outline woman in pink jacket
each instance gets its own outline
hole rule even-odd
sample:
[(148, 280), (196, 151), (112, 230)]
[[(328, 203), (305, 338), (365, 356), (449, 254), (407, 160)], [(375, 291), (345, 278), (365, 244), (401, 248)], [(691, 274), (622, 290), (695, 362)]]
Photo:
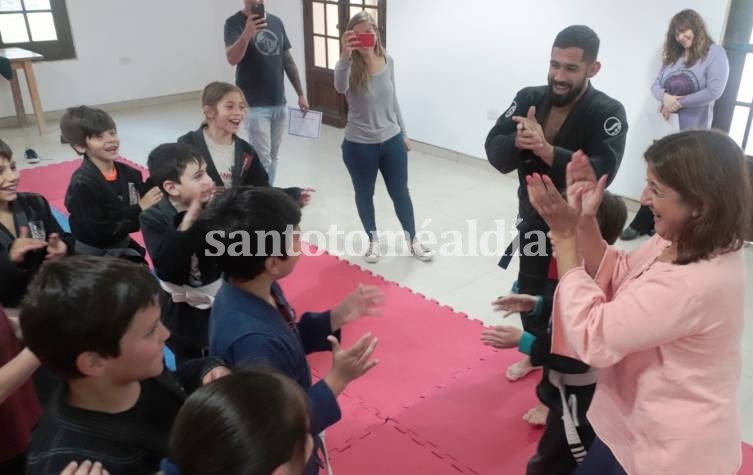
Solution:
[(599, 378), (588, 416), (598, 437), (576, 474), (621, 475), (734, 475), (741, 464), (741, 443), (736, 395), (740, 377), (745, 284), (744, 239), (749, 237), (753, 194), (742, 150), (727, 136), (718, 132), (696, 129), (665, 137), (646, 150), (647, 184), (640, 201), (651, 208), (656, 221), (656, 235), (637, 250), (628, 254), (607, 246), (600, 237), (595, 217), (606, 181), (596, 179), (585, 155), (576, 152), (567, 170), (567, 204), (547, 177), (533, 175), (527, 179), (532, 203), (550, 227), (560, 275), (553, 311), (552, 352), (577, 358), (599, 369)]

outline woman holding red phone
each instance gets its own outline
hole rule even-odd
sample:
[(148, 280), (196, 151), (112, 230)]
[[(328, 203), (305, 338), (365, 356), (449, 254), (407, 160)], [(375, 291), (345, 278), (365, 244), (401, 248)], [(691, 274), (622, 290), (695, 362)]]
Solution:
[(353, 182), (358, 213), (366, 232), (371, 240), (364, 258), (368, 263), (377, 263), (382, 257), (376, 224), (373, 197), (377, 175), (381, 171), (398, 218), (410, 242), (412, 254), (422, 261), (427, 262), (433, 258), (434, 252), (416, 239), (415, 223), (412, 203), (407, 184), (408, 175), (407, 152), (410, 147), (395, 90), (394, 71), (394, 61), (385, 51), (377, 34), (378, 28), (372, 16), (364, 10), (350, 20), (341, 41), (343, 53), (334, 70), (334, 86), (337, 91), (346, 96), (349, 108), (344, 140), (342, 145), (343, 159)]

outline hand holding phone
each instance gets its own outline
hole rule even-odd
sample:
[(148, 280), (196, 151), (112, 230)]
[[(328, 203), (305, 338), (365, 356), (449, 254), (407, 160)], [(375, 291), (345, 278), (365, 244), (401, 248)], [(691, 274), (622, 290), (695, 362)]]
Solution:
[(264, 5), (255, 3), (251, 5), (251, 12), (248, 16), (244, 33), (248, 39), (255, 37), (258, 32), (267, 26), (265, 15)]
[(341, 39), (342, 51), (342, 58), (350, 58), (353, 50), (360, 47), (360, 44), (355, 32), (352, 30), (347, 30), (343, 35)]

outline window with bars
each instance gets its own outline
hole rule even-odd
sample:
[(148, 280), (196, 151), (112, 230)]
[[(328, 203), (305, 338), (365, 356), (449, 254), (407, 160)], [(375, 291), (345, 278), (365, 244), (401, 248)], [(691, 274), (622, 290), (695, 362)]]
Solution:
[(363, 10), (367, 10), (374, 18), (378, 25), (381, 25), (379, 18), (378, 0), (345, 1), (346, 7), (345, 11), (348, 18), (341, 17), (341, 7), (342, 1), (323, 1), (313, 0), (312, 5), (312, 22), (314, 63), (314, 67), (333, 70), (340, 56), (340, 23), (344, 27), (352, 16)]
[(18, 47), (29, 50), (43, 55), (48, 60), (70, 59), (75, 57), (75, 53), (65, 4), (65, 0), (0, 0), (0, 48)]
[(735, 47), (746, 52), (740, 80), (734, 104), (729, 130), (729, 134), (743, 149), (748, 156), (753, 156), (753, 139), (751, 131), (751, 125), (753, 121), (753, 32), (752, 32), (747, 44), (732, 45)]

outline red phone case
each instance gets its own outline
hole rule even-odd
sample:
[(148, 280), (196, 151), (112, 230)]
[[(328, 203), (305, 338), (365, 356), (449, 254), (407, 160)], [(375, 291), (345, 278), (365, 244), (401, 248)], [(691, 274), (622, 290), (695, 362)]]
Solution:
[(375, 34), (371, 33), (357, 33), (356, 36), (358, 40), (361, 47), (374, 47), (376, 39), (375, 38)]

